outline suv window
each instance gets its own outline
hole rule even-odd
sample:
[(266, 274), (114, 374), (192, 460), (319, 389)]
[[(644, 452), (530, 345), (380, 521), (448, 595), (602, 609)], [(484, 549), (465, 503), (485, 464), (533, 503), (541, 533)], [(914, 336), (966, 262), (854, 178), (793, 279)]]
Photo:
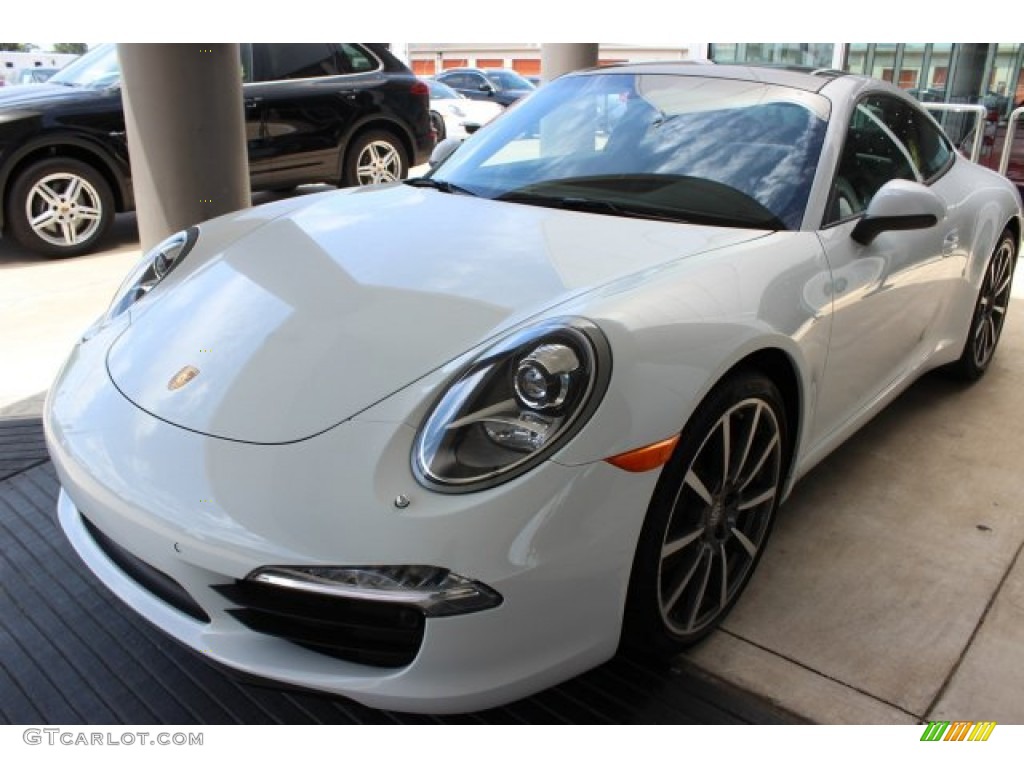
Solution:
[(243, 83), (248, 83), (253, 81), (253, 45), (250, 43), (239, 43)]
[(374, 70), (378, 65), (368, 53), (357, 46), (350, 44), (339, 46), (335, 44), (316, 43), (312, 44), (255, 44), (254, 49), (254, 64), (257, 81), (270, 81), (333, 76)]
[(355, 44), (343, 43), (339, 45), (339, 56), (345, 60), (346, 71), (349, 73), (359, 73), (373, 71), (377, 69), (379, 65), (369, 52)]

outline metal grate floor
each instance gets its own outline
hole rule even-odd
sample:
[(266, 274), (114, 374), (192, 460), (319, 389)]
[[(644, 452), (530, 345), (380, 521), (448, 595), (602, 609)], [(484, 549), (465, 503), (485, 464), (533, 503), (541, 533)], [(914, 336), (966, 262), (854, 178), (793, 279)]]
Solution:
[(556, 687), (510, 705), (470, 715), (442, 717), (408, 715), (370, 709), (344, 699), (308, 692), (286, 691), (244, 681), (184, 649), (128, 610), (91, 575), (65, 540), (55, 520), (58, 481), (46, 456), (39, 419), (0, 420), (0, 724), (177, 724), (516, 723), (549, 724), (675, 723), (681, 724), (792, 723), (798, 719), (745, 692), (729, 688), (689, 667), (671, 669), (621, 654), (600, 667)]

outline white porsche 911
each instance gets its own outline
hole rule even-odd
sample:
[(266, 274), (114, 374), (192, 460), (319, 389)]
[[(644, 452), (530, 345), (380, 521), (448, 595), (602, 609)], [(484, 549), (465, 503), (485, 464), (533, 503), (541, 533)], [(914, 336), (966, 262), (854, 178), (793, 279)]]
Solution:
[(423, 80), (429, 89), (431, 124), (439, 141), (449, 138), (464, 139), (501, 114), (504, 110), (503, 106), (493, 101), (469, 99), (443, 83), (432, 79)]
[(888, 84), (840, 73), (663, 63), (607, 67), (562, 77), (448, 154), (423, 180), (291, 199), (227, 215), (175, 235), (145, 256), (64, 366), (46, 404), (47, 441), (62, 484), (58, 513), (64, 530), (87, 565), (137, 613), (209, 658), (264, 678), (341, 694), (366, 704), (408, 711), (451, 712), (494, 706), (566, 679), (613, 656), (621, 641), (669, 655), (707, 635), (735, 604), (764, 550), (777, 510), (793, 483), (925, 371), (943, 365), (972, 380), (988, 368), (1002, 329), (1022, 227), (1021, 199), (1009, 181), (962, 158), (918, 104)]

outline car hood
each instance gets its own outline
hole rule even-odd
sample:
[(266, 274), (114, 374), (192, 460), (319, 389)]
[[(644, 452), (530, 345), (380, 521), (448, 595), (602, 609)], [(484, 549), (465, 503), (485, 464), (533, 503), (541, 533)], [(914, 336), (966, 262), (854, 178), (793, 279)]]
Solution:
[[(159, 418), (194, 431), (247, 442), (281, 443), (299, 440), (337, 425), (502, 332), (585, 292), (685, 256), (763, 236), (765, 232), (692, 226), (548, 209), (397, 185), (321, 194), (206, 254), (202, 232), (195, 251), (132, 312), (131, 323), (108, 352), (108, 370), (115, 384), (131, 401)], [(220, 243), (219, 231), (238, 227), (238, 218), (212, 223), (209, 243)], [(192, 381), (177, 389), (171, 381), (190, 366), (199, 371)], [(252, 211), (237, 216), (259, 219)]]
[(443, 110), (453, 107), (463, 114), (466, 118), (485, 123), (503, 112), (501, 105), (494, 102), (474, 100), (466, 98), (454, 99), (433, 100), (431, 105), (436, 105), (436, 108)]
[(72, 102), (82, 100), (93, 99), (105, 92), (81, 87), (46, 83), (10, 86), (0, 89), (0, 110), (37, 110), (52, 104)]

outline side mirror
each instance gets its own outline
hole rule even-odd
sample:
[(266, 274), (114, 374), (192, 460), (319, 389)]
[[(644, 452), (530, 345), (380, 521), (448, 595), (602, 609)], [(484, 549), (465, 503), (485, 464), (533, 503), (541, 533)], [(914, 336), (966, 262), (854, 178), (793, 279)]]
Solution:
[(443, 140), (437, 144), (431, 154), (428, 162), (431, 168), (436, 168), (445, 162), (451, 155), (462, 143), (461, 139), (451, 137)]
[(487, 83), (484, 83), (479, 86), (479, 90), (486, 93), (491, 94), (495, 93), (495, 88), (491, 85)]
[(884, 184), (873, 197), (861, 219), (851, 233), (851, 238), (862, 245), (868, 245), (880, 234), (887, 231), (925, 229), (934, 226), (946, 216), (946, 208), (941, 199), (930, 189), (919, 183), (897, 179)]

